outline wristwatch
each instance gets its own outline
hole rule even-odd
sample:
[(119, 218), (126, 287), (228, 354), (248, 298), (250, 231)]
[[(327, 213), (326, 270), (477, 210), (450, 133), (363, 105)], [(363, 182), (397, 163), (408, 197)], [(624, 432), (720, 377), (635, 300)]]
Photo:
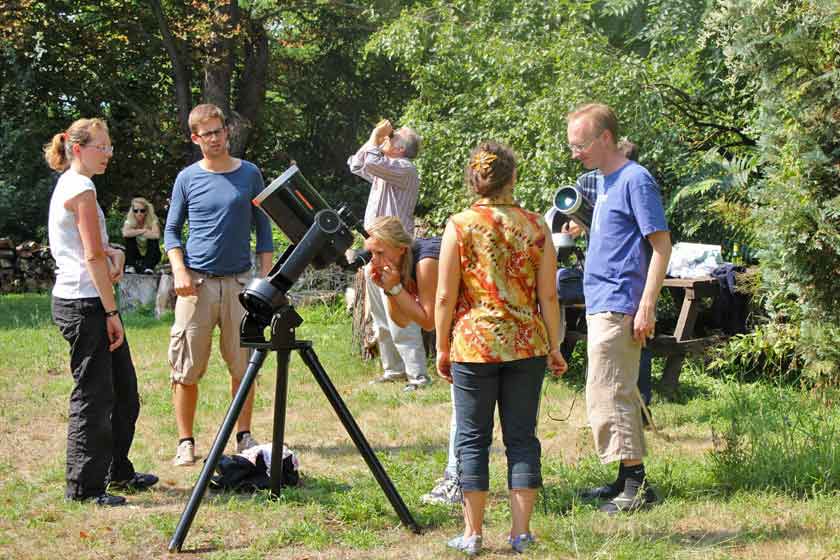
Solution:
[(388, 290), (384, 290), (387, 296), (396, 296), (400, 294), (402, 292), (403, 288), (402, 284), (398, 282), (398, 283), (393, 286), (389, 289)]

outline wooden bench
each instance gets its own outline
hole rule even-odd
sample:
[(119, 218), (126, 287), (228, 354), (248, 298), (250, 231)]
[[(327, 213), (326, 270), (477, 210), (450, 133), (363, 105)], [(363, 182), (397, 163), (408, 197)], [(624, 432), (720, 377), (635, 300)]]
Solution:
[[(666, 278), (662, 287), (670, 292), (675, 302), (682, 300), (680, 311), (673, 334), (658, 334), (647, 344), (653, 355), (666, 358), (661, 383), (662, 392), (668, 396), (674, 396), (679, 383), (679, 376), (686, 356), (704, 353), (707, 348), (723, 340), (722, 336), (713, 336), (695, 337), (694, 331), (702, 299), (706, 297), (714, 299), (720, 295), (719, 281), (711, 277), (699, 277), (695, 278)], [(586, 333), (573, 327), (567, 328), (564, 344), (565, 351), (571, 352), (578, 341), (586, 338)], [(567, 316), (586, 312), (582, 304), (563, 306)]]

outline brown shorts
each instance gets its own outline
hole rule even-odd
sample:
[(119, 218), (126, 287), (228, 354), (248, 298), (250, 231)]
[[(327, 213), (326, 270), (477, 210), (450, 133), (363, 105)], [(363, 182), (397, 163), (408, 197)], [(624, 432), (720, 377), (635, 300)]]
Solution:
[(173, 383), (193, 385), (202, 377), (208, 366), (214, 329), (218, 325), (220, 329), (220, 351), (232, 378), (241, 379), (245, 372), (249, 357), (249, 350), (240, 346), (239, 327), (245, 312), (237, 296), (251, 279), (251, 272), (222, 277), (209, 276), (200, 272), (189, 270), (197, 291), (197, 296), (177, 297), (175, 308), (175, 320), (171, 330), (168, 358), (171, 369), (171, 379)]
[(607, 463), (622, 460), (639, 460), (647, 453), (643, 432), (640, 403), (637, 394), (637, 387), (641, 346), (633, 338), (633, 317), (620, 313), (607, 312), (587, 316), (587, 343), (588, 361), (586, 391), (587, 413), (589, 423), (592, 428), (596, 451), (601, 461)]

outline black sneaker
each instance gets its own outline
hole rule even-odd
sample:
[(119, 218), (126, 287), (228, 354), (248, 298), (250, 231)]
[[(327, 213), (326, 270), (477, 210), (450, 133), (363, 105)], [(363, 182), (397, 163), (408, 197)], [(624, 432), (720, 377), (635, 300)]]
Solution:
[(102, 507), (113, 507), (125, 505), (126, 501), (125, 497), (110, 494), (106, 492), (98, 496), (89, 498), (82, 501), (91, 501), (96, 505)]
[(617, 480), (606, 485), (585, 489), (578, 491), (578, 497), (584, 500), (590, 501), (601, 500), (609, 500), (614, 498), (620, 494), (621, 488), (619, 481)]
[(659, 498), (651, 486), (646, 482), (640, 482), (634, 479), (628, 478), (625, 482), (624, 490), (599, 508), (600, 511), (611, 515), (619, 513), (631, 513), (655, 505), (659, 502)]
[(137, 491), (144, 491), (155, 485), (160, 480), (156, 475), (136, 472), (131, 479), (123, 481), (112, 481), (110, 484), (110, 488)]

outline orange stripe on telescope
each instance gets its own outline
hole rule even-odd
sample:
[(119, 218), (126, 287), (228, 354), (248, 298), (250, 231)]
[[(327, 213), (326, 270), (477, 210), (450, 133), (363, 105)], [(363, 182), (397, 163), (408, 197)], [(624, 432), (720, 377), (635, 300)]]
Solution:
[(299, 190), (295, 190), (294, 192), (298, 197), (310, 210), (314, 210), (314, 209), (313, 205), (309, 202)]

